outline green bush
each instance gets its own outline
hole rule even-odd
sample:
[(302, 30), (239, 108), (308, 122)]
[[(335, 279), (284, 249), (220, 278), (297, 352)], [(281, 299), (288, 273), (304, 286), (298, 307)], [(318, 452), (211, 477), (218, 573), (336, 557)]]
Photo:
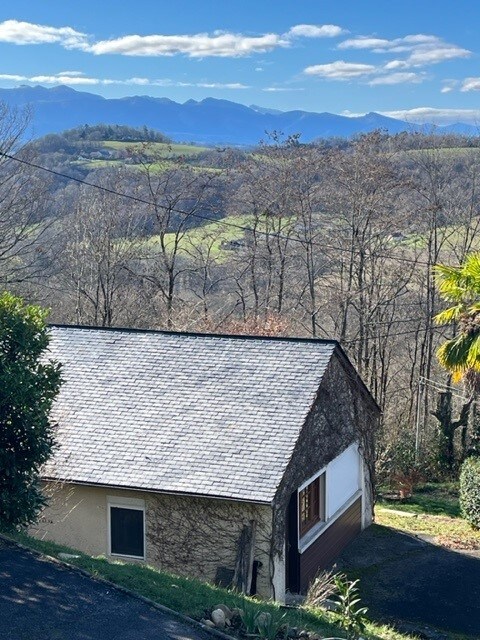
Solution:
[(480, 529), (480, 458), (470, 457), (463, 463), (460, 476), (460, 504), (463, 517), (474, 527)]

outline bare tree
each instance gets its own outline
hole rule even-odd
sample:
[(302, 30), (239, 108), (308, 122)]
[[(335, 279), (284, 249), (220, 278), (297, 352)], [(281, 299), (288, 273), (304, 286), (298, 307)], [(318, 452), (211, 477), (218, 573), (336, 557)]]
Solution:
[(144, 259), (141, 275), (160, 296), (167, 328), (173, 328), (178, 299), (179, 281), (187, 271), (185, 238), (188, 230), (198, 225), (204, 215), (211, 215), (215, 206), (211, 200), (211, 194), (220, 177), (217, 171), (204, 171), (191, 167), (182, 159), (166, 159), (147, 145), (135, 155), (139, 171), (138, 176), (138, 188), (144, 199), (149, 201), (147, 216), (151, 221), (151, 229), (152, 237), (148, 245), (150, 250)]
[(0, 102), (0, 277), (5, 284), (19, 283), (38, 275), (42, 266), (39, 259), (42, 248), (41, 242), (49, 223), (45, 216), (48, 200), (49, 180), (32, 166), (32, 152), (24, 143), (30, 119), (30, 111), (11, 108)]
[(78, 324), (92, 324), (111, 327), (125, 311), (125, 305), (129, 298), (129, 294), (132, 265), (140, 259), (143, 247), (142, 233), (144, 221), (137, 208), (123, 198), (103, 189), (111, 189), (121, 181), (123, 173), (103, 171), (96, 176), (96, 183), (102, 188), (96, 189), (89, 186), (81, 186), (78, 190), (78, 197), (74, 211), (63, 218), (61, 235), (63, 246), (59, 251), (57, 278), (60, 287), (67, 291), (70, 298), (74, 301), (75, 319)]

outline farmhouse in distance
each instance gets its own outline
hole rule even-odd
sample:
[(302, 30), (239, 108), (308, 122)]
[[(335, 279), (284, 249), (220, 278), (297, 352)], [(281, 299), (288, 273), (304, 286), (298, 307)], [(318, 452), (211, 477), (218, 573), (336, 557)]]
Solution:
[(65, 381), (55, 405), (53, 418), (57, 423), (58, 450), (43, 472), (50, 503), (33, 532), (37, 536), (75, 547), (86, 553), (135, 561), (283, 601), (286, 592), (303, 593), (319, 570), (331, 564), (339, 552), (372, 520), (372, 494), (369, 460), (372, 435), (380, 410), (337, 342), (324, 340), (240, 336), (66, 326), (51, 326), (51, 356), (62, 363)]

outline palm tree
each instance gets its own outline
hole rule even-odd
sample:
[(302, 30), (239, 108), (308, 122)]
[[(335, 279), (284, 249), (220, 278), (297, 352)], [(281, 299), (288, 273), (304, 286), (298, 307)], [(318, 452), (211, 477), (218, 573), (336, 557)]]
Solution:
[(480, 433), (478, 403), (480, 395), (480, 251), (467, 256), (462, 264), (457, 266), (436, 265), (435, 272), (437, 287), (441, 297), (450, 304), (448, 308), (436, 315), (434, 319), (440, 325), (450, 324), (454, 326), (455, 336), (445, 341), (438, 349), (437, 356), (441, 365), (451, 373), (453, 382), (464, 381), (466, 390), (473, 403), (472, 444), (473, 452), (479, 453)]
[(442, 344), (438, 350), (437, 355), (439, 361), (442, 366), (452, 373), (453, 381), (457, 382), (463, 379), (468, 383), (472, 377), (476, 378), (480, 377), (480, 253), (472, 253), (466, 257), (462, 265), (455, 267), (443, 265), (436, 265), (435, 269), (436, 281), (440, 296), (452, 305), (436, 315), (434, 320), (439, 324), (454, 324), (457, 330), (456, 335)]

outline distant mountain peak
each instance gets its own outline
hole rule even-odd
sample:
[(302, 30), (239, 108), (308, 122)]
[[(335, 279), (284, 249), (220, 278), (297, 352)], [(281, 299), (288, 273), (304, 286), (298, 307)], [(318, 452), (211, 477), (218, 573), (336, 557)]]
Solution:
[(108, 99), (96, 94), (77, 90), (65, 85), (48, 88), (41, 86), (22, 85), (14, 89), (0, 89), (0, 101), (18, 107), (30, 104), (33, 108), (33, 120), (30, 135), (36, 137), (69, 129), (86, 124), (90, 125), (103, 124), (150, 128), (162, 132), (171, 139), (181, 142), (195, 142), (205, 144), (255, 145), (265, 137), (265, 131), (278, 131), (286, 135), (301, 134), (302, 143), (320, 138), (337, 137), (349, 137), (377, 129), (381, 129), (393, 134), (405, 131), (429, 131), (441, 133), (455, 133), (463, 135), (479, 135), (476, 127), (462, 123), (434, 128), (431, 124), (417, 125), (392, 118), (372, 111), (362, 116), (348, 116), (329, 113), (310, 112), (301, 110), (283, 111), (253, 105), (249, 106), (227, 100), (209, 97), (199, 101), (191, 99), (182, 104), (174, 101), (167, 97), (135, 96)]

